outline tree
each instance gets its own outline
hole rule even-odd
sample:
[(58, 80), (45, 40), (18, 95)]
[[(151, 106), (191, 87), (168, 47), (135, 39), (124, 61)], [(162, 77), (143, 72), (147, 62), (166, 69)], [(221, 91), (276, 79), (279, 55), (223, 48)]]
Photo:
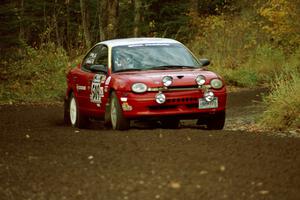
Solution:
[(89, 25), (89, 10), (87, 8), (87, 0), (80, 0), (80, 4), (82, 19), (82, 27), (83, 27), (85, 43), (88, 48), (91, 46), (91, 40)]
[(198, 0), (190, 0), (190, 12), (192, 16), (198, 17), (198, 9), (199, 5)]
[(299, 20), (300, 14), (300, 2), (292, 0), (269, 0), (258, 10), (259, 14), (266, 20), (262, 27), (265, 32), (270, 35), (272, 40), (278, 45), (287, 47), (292, 49), (291, 47), (297, 48), (300, 44), (300, 33), (299, 35), (300, 28), (300, 24)]
[(141, 10), (141, 0), (133, 0), (134, 6), (135, 15), (134, 16), (134, 26), (133, 33), (134, 37), (138, 37), (140, 34), (140, 27), (139, 29), (140, 25), (141, 13), (140, 14)]
[(98, 15), (99, 31), (100, 41), (102, 41), (106, 39), (105, 36), (106, 17), (107, 17), (105, 13), (106, 3), (107, 3), (106, 0), (98, 0)]
[(107, 0), (106, 4), (107, 6), (108, 15), (107, 20), (107, 29), (106, 38), (109, 39), (116, 38), (117, 34), (118, 20), (119, 0)]

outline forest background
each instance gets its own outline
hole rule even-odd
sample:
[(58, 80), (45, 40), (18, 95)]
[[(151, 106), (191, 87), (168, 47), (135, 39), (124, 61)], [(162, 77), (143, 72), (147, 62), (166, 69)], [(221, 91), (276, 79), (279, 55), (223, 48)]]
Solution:
[(177, 39), (189, 47), (198, 58), (209, 58), (212, 62), (210, 68), (220, 73), (229, 85), (244, 87), (271, 87), (271, 93), (263, 100), (267, 110), (262, 115), (258, 122), (261, 126), (279, 130), (300, 127), (300, 1), (296, 0), (185, 0), (2, 0), (0, 11), (1, 26), (0, 51), (1, 55), (0, 70), (0, 104), (10, 104), (24, 102), (28, 103), (62, 101), (66, 85), (65, 74), (78, 63), (86, 51), (95, 43), (106, 39), (136, 37), (165, 37)]

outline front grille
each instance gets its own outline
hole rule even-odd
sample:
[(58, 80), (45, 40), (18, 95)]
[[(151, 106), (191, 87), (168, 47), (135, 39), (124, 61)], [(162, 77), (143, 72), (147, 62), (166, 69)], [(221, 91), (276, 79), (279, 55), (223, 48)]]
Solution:
[(156, 106), (149, 106), (149, 110), (164, 110), (173, 109), (177, 108), (177, 105), (158, 105)]
[(179, 106), (186, 106), (188, 108), (197, 108), (198, 106), (198, 98), (190, 98), (186, 97), (188, 98), (181, 98), (167, 99), (165, 103), (161, 105), (149, 106), (149, 110), (164, 110), (175, 109)]
[(167, 88), (172, 89), (199, 89), (199, 86), (197, 85), (191, 85), (193, 86), (190, 85), (188, 86), (170, 86)]
[(186, 106), (189, 108), (198, 108), (199, 104), (198, 106), (198, 103), (193, 103), (195, 104), (187, 104)]
[(188, 98), (180, 98), (168, 99), (167, 98), (166, 103), (189, 103), (196, 102), (199, 100), (196, 98), (190, 98), (186, 97)]

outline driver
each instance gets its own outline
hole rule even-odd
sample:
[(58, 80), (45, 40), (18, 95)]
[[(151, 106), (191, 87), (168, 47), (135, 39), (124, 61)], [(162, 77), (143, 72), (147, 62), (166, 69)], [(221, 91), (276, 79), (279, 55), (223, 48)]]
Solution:
[(115, 69), (113, 70), (117, 71), (127, 69), (134, 68), (134, 65), (132, 60), (131, 57), (127, 55), (120, 52), (116, 52), (114, 62), (114, 67)]

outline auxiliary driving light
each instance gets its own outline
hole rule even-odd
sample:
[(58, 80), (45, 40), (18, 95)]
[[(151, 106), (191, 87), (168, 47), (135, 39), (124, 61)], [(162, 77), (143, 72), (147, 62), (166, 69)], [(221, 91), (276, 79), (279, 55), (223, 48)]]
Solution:
[(164, 76), (162, 80), (164, 86), (168, 87), (169, 86), (173, 83), (173, 78), (170, 76)]
[(214, 93), (211, 91), (207, 91), (204, 93), (204, 97), (207, 102), (211, 102), (214, 98)]
[(198, 75), (196, 78), (196, 83), (200, 86), (205, 84), (206, 80), (204, 76), (202, 75)]
[(155, 99), (158, 104), (162, 104), (166, 101), (166, 97), (163, 93), (159, 92), (161, 93), (156, 94)]

